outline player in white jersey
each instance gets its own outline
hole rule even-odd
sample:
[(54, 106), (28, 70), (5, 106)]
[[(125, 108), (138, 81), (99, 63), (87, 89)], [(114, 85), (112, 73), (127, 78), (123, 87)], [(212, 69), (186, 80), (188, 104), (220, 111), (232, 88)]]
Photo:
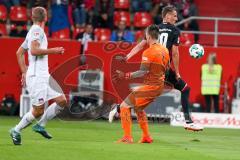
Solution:
[[(48, 69), (48, 54), (64, 54), (64, 47), (47, 48), (48, 45), (47, 38), (44, 32), (44, 27), (47, 20), (47, 13), (45, 9), (41, 7), (37, 7), (32, 10), (32, 16), (33, 24), (28, 33), (25, 40), (19, 48), (17, 52), (17, 58), (22, 74), (22, 84), (26, 86), (31, 98), (32, 108), (29, 112), (25, 114), (21, 120), (15, 127), (11, 129), (10, 134), (15, 145), (21, 145), (21, 137), (20, 133), (22, 129), (26, 127), (30, 124), (37, 118), (41, 117), (37, 124), (33, 126), (33, 130), (46, 138), (50, 139), (52, 137), (44, 128), (48, 120), (53, 118), (62, 110), (67, 106), (67, 102), (65, 97), (63, 93), (59, 92), (59, 88), (56, 82), (50, 76)], [(28, 50), (28, 55), (29, 67), (26, 66), (24, 58), (24, 53)], [(54, 101), (44, 112), (44, 108), (45, 104), (49, 99)], [(52, 88), (57, 85), (58, 91)], [(53, 81), (55, 85), (48, 85)]]

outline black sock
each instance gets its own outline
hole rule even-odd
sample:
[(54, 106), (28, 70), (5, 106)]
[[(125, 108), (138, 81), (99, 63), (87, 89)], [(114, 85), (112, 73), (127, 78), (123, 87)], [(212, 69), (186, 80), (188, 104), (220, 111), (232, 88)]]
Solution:
[(186, 123), (191, 123), (193, 122), (190, 115), (189, 108), (190, 107), (189, 102), (189, 97), (190, 89), (191, 88), (187, 87), (182, 91), (181, 92), (181, 101), (184, 114), (184, 116)]
[(120, 115), (120, 104), (117, 104), (117, 111)]

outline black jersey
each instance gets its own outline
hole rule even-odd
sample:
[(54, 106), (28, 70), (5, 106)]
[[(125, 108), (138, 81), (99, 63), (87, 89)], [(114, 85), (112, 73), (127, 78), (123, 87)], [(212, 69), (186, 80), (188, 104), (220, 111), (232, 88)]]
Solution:
[(172, 57), (171, 50), (172, 50), (172, 46), (175, 45), (179, 45), (180, 42), (179, 41), (180, 32), (178, 28), (175, 26), (171, 24), (167, 23), (161, 23), (159, 26), (159, 32), (160, 32), (158, 40), (160, 44), (161, 44), (166, 47), (169, 51), (170, 55), (170, 57)]

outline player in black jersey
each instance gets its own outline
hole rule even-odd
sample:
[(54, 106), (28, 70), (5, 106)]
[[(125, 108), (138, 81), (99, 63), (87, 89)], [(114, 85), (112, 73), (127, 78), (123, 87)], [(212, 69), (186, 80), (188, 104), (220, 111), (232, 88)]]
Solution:
[[(162, 13), (163, 22), (159, 25), (159, 43), (168, 48), (170, 54), (171, 66), (166, 77), (166, 81), (170, 83), (174, 86), (174, 88), (180, 91), (181, 91), (181, 102), (183, 109), (185, 119), (186, 123), (183, 128), (194, 131), (199, 131), (203, 130), (203, 127), (196, 124), (192, 121), (189, 111), (189, 96), (190, 88), (187, 84), (181, 77), (179, 71), (179, 51), (178, 47), (180, 42), (179, 41), (180, 32), (176, 26), (174, 25), (178, 19), (177, 18), (177, 12), (175, 7), (171, 6), (167, 6), (163, 8)], [(143, 49), (147, 43), (146, 44), (146, 40), (143, 40), (135, 46), (125, 58), (126, 61)], [(116, 107), (110, 112), (109, 117), (109, 121), (111, 122), (114, 116), (117, 111)]]

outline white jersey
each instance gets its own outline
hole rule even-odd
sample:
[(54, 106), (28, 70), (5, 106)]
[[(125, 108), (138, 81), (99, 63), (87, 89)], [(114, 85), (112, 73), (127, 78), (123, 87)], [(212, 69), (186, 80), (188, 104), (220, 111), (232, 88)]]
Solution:
[(28, 50), (28, 57), (29, 65), (27, 71), (27, 76), (34, 76), (47, 77), (49, 76), (48, 65), (48, 55), (38, 56), (33, 56), (31, 53), (31, 45), (32, 41), (36, 40), (39, 42), (41, 50), (42, 49), (47, 49), (48, 45), (47, 38), (45, 34), (43, 29), (38, 25), (32, 25), (32, 26), (29, 31), (24, 42), (21, 45), (23, 48)]

